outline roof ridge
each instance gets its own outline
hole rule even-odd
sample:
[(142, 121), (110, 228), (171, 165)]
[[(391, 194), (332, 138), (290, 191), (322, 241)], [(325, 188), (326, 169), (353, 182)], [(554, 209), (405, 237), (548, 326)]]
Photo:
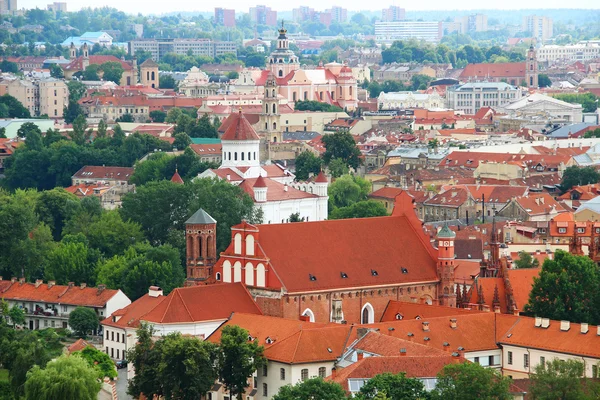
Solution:
[[(168, 304), (166, 305), (164, 313), (160, 319), (159, 323), (160, 322), (162, 323), (164, 319), (168, 309), (169, 309), (174, 296), (171, 296), (169, 299)], [(149, 312), (144, 315), (144, 316), (150, 313), (152, 310), (149, 311)], [(158, 304), (162, 304), (162, 301), (161, 303)]]
[(187, 306), (187, 305), (180, 293), (180, 288), (176, 288), (175, 291), (176, 289), (177, 294), (182, 302), (185, 309), (189, 316), (191, 321), (194, 321), (194, 318), (191, 313)]

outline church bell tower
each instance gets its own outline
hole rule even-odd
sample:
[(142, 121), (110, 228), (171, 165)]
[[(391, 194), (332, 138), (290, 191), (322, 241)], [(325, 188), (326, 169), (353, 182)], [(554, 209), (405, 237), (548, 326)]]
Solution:
[(269, 72), (266, 80), (264, 89), (263, 108), (261, 115), (261, 127), (266, 133), (266, 140), (270, 143), (282, 142), (282, 136), (280, 124), (279, 104), (278, 95), (278, 87), (275, 75), (271, 72)]
[(526, 82), (528, 88), (538, 88), (538, 64), (536, 51), (534, 47), (533, 43), (532, 43), (527, 53), (526, 68)]
[(438, 242), (438, 263), (437, 261), (438, 275), (440, 281), (438, 293), (439, 304), (445, 306), (452, 307), (456, 307), (456, 295), (454, 287), (455, 281), (454, 241), (456, 236), (456, 233), (449, 229), (448, 225), (444, 224), (442, 228), (437, 234), (436, 238)]
[(207, 213), (202, 209), (200, 209), (185, 222), (186, 238), (186, 260), (187, 284), (192, 285), (200, 283), (207, 280), (211, 276), (213, 267), (216, 261), (216, 221)]

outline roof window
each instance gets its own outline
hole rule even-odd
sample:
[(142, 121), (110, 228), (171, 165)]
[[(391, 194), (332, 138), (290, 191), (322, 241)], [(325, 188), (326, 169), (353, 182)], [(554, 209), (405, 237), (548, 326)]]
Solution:
[(346, 279), (344, 278), (348, 278), (348, 276), (345, 272), (341, 272), (341, 278)]
[(406, 268), (401, 268), (401, 272), (404, 274), (407, 274), (408, 273), (408, 269)]
[(371, 275), (374, 276), (378, 276), (378, 272), (376, 270), (372, 269), (371, 270)]
[(309, 274), (309, 280), (311, 281), (315, 281), (317, 280), (316, 276), (315, 276), (311, 274)]

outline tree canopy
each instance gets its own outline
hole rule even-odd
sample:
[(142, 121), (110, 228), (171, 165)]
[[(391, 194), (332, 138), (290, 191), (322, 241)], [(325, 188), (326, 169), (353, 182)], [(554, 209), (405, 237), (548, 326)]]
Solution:
[(596, 325), (600, 323), (600, 310), (598, 306), (600, 302), (600, 272), (597, 266), (589, 257), (573, 255), (561, 250), (557, 250), (553, 259), (546, 259), (540, 272), (539, 277), (535, 277), (532, 289), (529, 295), (529, 301), (524, 310), (532, 315), (558, 320), (566, 320), (579, 323), (583, 322)]
[(539, 263), (538, 259), (533, 257), (532, 255), (525, 251), (520, 251), (518, 254), (519, 259), (515, 260), (514, 260), (513, 264), (519, 269), (531, 268), (535, 268), (539, 267)]
[(560, 186), (564, 193), (574, 186), (578, 186), (598, 183), (600, 180), (600, 173), (593, 167), (587, 167), (571, 166), (566, 168), (565, 172), (564, 172)]
[(573, 359), (566, 360), (555, 359), (538, 364), (535, 368), (534, 373), (530, 375), (531, 383), (529, 393), (532, 399), (537, 400), (553, 400), (557, 399), (566, 400), (590, 400), (598, 398), (593, 395), (594, 389), (598, 390), (598, 383), (590, 382), (584, 388), (583, 379), (585, 376), (585, 366), (581, 361)]
[(363, 178), (355, 175), (344, 175), (334, 181), (328, 188), (329, 200), (331, 209), (346, 207), (358, 202), (366, 200), (371, 190), (371, 183)]
[(342, 159), (346, 165), (352, 168), (357, 169), (360, 164), (360, 152), (353, 137), (349, 132), (341, 131), (335, 133), (323, 136), (321, 139), (325, 147), (325, 151), (323, 154), (323, 159), (326, 164), (328, 164), (334, 159)]
[(301, 181), (305, 181), (309, 179), (310, 174), (318, 175), (321, 170), (322, 162), (321, 158), (312, 152), (307, 150), (303, 152), (296, 156), (295, 165), (295, 170), (296, 180)]
[(311, 378), (294, 385), (288, 385), (281, 387), (278, 393), (273, 398), (273, 400), (311, 400), (315, 399), (324, 400), (346, 400), (347, 398), (344, 389), (337, 383), (329, 381), (325, 381), (321, 378)]
[(98, 316), (94, 310), (88, 307), (76, 307), (69, 315), (69, 324), (71, 327), (79, 337), (85, 337), (89, 332), (94, 330), (98, 328), (99, 324), (99, 320)]
[(480, 400), (485, 399), (504, 400), (508, 400), (512, 398), (509, 390), (510, 384), (510, 379), (501, 375), (496, 370), (483, 367), (477, 363), (469, 363), (451, 364), (446, 365), (437, 377), (438, 381), (436, 387), (431, 393), (431, 399), (436, 400)]
[(359, 400), (376, 400), (378, 393), (384, 393), (391, 400), (418, 400), (428, 397), (424, 385), (420, 380), (412, 378), (407, 378), (404, 373), (395, 374), (389, 373), (383, 373), (375, 376), (367, 381), (365, 385), (360, 390), (356, 397)]

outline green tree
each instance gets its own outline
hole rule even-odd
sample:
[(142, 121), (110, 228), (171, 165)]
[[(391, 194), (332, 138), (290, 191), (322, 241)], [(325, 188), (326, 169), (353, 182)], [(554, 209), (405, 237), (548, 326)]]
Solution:
[(350, 205), (367, 199), (367, 197), (371, 190), (371, 185), (369, 181), (354, 175), (344, 175), (333, 182), (328, 188), (328, 193), (330, 198), (330, 202), (333, 207), (345, 207)]
[(295, 102), (295, 109), (301, 111), (309, 111), (332, 112), (342, 112), (343, 110), (339, 107), (331, 105), (327, 103), (317, 101), (307, 100), (304, 100)]
[(67, 82), (67, 87), (69, 91), (69, 102), (74, 102), (75, 104), (79, 100), (85, 95), (86, 91), (86, 87), (82, 82), (74, 80)]
[(164, 123), (167, 116), (167, 113), (163, 111), (159, 110), (154, 110), (149, 113), (149, 115), (153, 122), (158, 123)]
[(289, 222), (303, 222), (304, 220), (304, 218), (300, 218), (300, 213), (298, 212), (294, 213), (292, 213), (289, 218)]
[(84, 359), (88, 364), (90, 366), (96, 370), (99, 379), (106, 377), (113, 379), (118, 376), (115, 365), (107, 353), (99, 350), (93, 346), (90, 345), (79, 351), (72, 354), (77, 355)]
[(32, 134), (30, 133), (36, 133), (41, 136), (41, 132), (42, 133), (40, 129), (35, 123), (31, 122), (26, 122), (22, 124), (21, 125), (17, 131), (17, 135), (19, 138), (23, 138), (28, 139), (26, 138)]
[(311, 173), (316, 176), (321, 170), (322, 162), (321, 158), (316, 155), (312, 152), (307, 150), (303, 152), (296, 156), (295, 163), (295, 170), (296, 180), (300, 181), (304, 181), (308, 180)]
[(79, 199), (73, 194), (68, 192), (62, 188), (55, 188), (51, 190), (40, 192), (35, 209), (40, 221), (44, 222), (52, 231), (55, 240), (60, 240), (65, 222), (72, 216), (79, 206)]
[(386, 216), (387, 212), (386, 208), (379, 202), (374, 200), (368, 200), (364, 201), (360, 201), (345, 207), (335, 208), (330, 214), (330, 219), (338, 219), (361, 218), (371, 217)]
[(100, 389), (100, 383), (97, 378), (97, 373), (85, 360), (77, 356), (68, 356), (64, 355), (52, 361), (47, 364), (45, 370), (36, 365), (27, 375), (27, 381), (25, 385), (25, 400), (95, 400)]
[(88, 333), (97, 329), (99, 325), (99, 320), (98, 316), (95, 311), (91, 308), (85, 307), (76, 307), (69, 315), (69, 325), (79, 337), (85, 338)]
[(564, 172), (560, 186), (564, 193), (574, 186), (592, 184), (598, 183), (600, 180), (600, 173), (593, 167), (587, 167), (571, 166), (566, 168)]
[(83, 111), (81, 107), (77, 101), (69, 101), (67, 106), (63, 108), (63, 116), (65, 120), (65, 123), (70, 124), (74, 122), (79, 116), (84, 116)]
[(100, 68), (103, 74), (102, 76), (105, 81), (111, 81), (120, 84), (122, 75), (124, 71), (123, 67), (120, 62), (109, 61), (101, 64)]
[(126, 113), (116, 119), (116, 122), (122, 122), (129, 123), (134, 122), (134, 118), (132, 114), (128, 113)]
[(321, 378), (312, 378), (299, 383), (293, 386), (292, 385), (288, 385), (281, 387), (278, 393), (273, 398), (273, 400), (311, 400), (315, 399), (324, 400), (346, 400), (347, 398), (344, 389), (337, 383), (329, 381), (325, 381)]
[(585, 375), (585, 366), (581, 361), (572, 359), (568, 360), (553, 359), (553, 360), (538, 364), (530, 378), (531, 379), (530, 394), (531, 398), (535, 400), (553, 400), (557, 399), (566, 400), (584, 400), (588, 398), (584, 393), (582, 383), (582, 379)]
[(95, 270), (98, 254), (87, 246), (85, 237), (81, 235), (76, 236), (68, 235), (47, 255), (47, 260), (45, 264), (44, 272), (47, 279), (54, 280), (59, 284), (66, 284), (69, 282), (93, 284), (95, 281)]
[(88, 127), (87, 120), (83, 114), (79, 114), (73, 122), (73, 126), (71, 131), (69, 131), (69, 135), (72, 140), (78, 145), (82, 145), (86, 143), (87, 139), (90, 139), (86, 135), (86, 130)]
[(10, 309), (7, 314), (10, 319), (12, 323), (14, 328), (18, 325), (23, 325), (25, 322), (25, 314), (24, 310), (20, 307), (13, 305)]
[(231, 397), (241, 400), (246, 388), (249, 386), (248, 380), (254, 373), (257, 369), (262, 367), (267, 362), (263, 354), (264, 348), (260, 346), (254, 341), (248, 341), (248, 331), (233, 325), (228, 325), (222, 328), (219, 350), (217, 357), (217, 366), (219, 379), (224, 385)]
[(390, 400), (419, 400), (427, 397), (427, 393), (422, 382), (420, 380), (412, 378), (407, 378), (404, 373), (395, 374), (389, 373), (384, 373), (375, 376), (367, 381), (365, 385), (360, 390), (356, 397), (359, 400), (372, 400), (376, 399), (377, 394), (382, 392), (385, 393)]
[(99, 250), (106, 257), (111, 257), (117, 254), (122, 254), (129, 246), (145, 240), (140, 225), (129, 221), (123, 221), (118, 211), (113, 210), (102, 213), (101, 217), (90, 224), (86, 235), (89, 241), (89, 246)]
[(322, 141), (325, 147), (325, 151), (323, 155), (323, 161), (327, 164), (332, 160), (336, 158), (340, 158), (350, 167), (357, 169), (360, 164), (360, 151), (357, 146), (353, 136), (348, 132), (336, 132), (332, 134), (323, 136)]
[(495, 370), (483, 367), (477, 363), (468, 363), (454, 364), (446, 365), (437, 377), (438, 381), (436, 387), (430, 394), (432, 400), (479, 400), (483, 399), (508, 400), (512, 398), (509, 388), (510, 386), (510, 379), (503, 376)]
[(88, 65), (81, 75), (82, 75), (83, 80), (88, 81), (99, 81), (100, 79), (99, 74), (100, 70), (100, 66), (96, 64), (90, 64), (92, 65)]
[(182, 132), (183, 133), (179, 133), (174, 136), (175, 139), (173, 143), (173, 147), (178, 149), (179, 150), (183, 150), (187, 148), (192, 143), (191, 139), (187, 134)]
[(549, 79), (548, 75), (544, 74), (539, 74), (538, 77), (538, 84), (540, 88), (546, 87), (550, 87), (552, 84), (551, 80)]
[(6, 129), (7, 128), (4, 127), (0, 128), (0, 139), (3, 138), (7, 138), (6, 133)]
[(349, 173), (349, 169), (348, 165), (343, 159), (339, 158), (333, 158), (329, 163), (328, 168), (333, 178), (338, 178), (341, 176)]
[[(29, 110), (22, 105), (16, 98), (7, 94), (3, 94), (5, 95), (0, 96), (0, 105), (3, 105), (5, 115), (1, 117), (8, 118), (30, 118), (30, 114)], [(6, 110), (9, 112), (6, 115)]]
[(525, 251), (520, 251), (518, 254), (519, 258), (518, 259), (514, 261), (514, 263), (518, 269), (533, 268), (537, 268), (539, 267), (539, 263), (538, 259), (533, 257), (532, 255)]
[(102, 138), (106, 137), (107, 133), (107, 125), (103, 118), (98, 122), (96, 138)]
[(57, 64), (52, 64), (50, 67), (50, 73), (53, 78), (59, 79), (63, 79), (64, 77), (64, 73), (61, 67)]
[(163, 75), (161, 75), (159, 79), (159, 87), (163, 89), (176, 89), (177, 85), (175, 80), (171, 75), (167, 74)]
[(525, 307), (525, 311), (532, 315), (541, 316), (556, 320), (566, 320), (574, 322), (584, 322), (596, 325), (600, 323), (600, 310), (597, 305), (600, 304), (600, 272), (594, 262), (586, 256), (577, 256), (561, 250), (557, 250), (554, 259), (545, 261), (538, 277), (534, 277), (533, 287), (529, 295), (529, 302)]

